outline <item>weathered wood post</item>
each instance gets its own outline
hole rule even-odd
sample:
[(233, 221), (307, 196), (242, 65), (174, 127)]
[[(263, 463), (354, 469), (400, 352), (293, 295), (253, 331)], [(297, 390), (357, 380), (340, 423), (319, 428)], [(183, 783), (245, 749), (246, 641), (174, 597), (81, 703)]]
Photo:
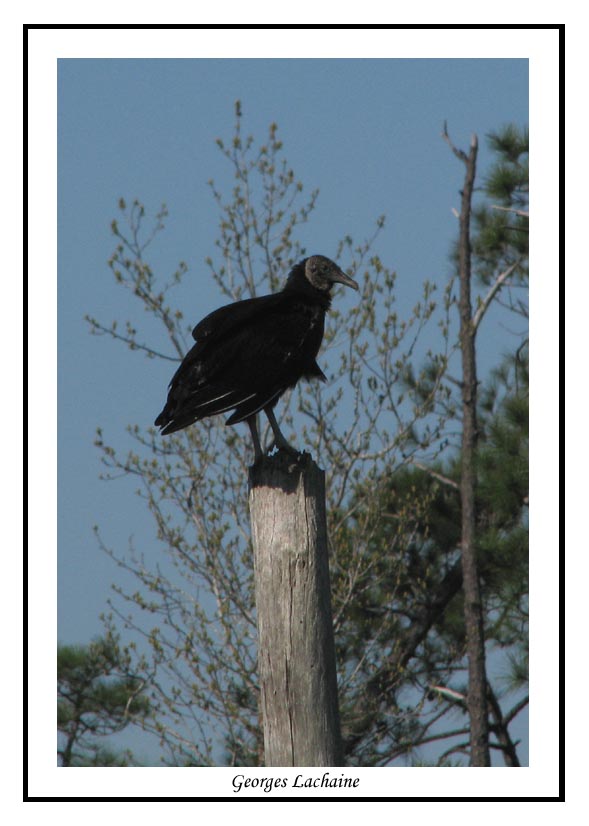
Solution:
[(253, 543), (258, 636), (258, 666), (260, 682), (266, 766), (339, 766), (343, 765), (337, 694), (336, 667), (331, 608), (326, 525), (324, 473), (307, 453), (295, 457), (282, 451), (271, 457), (264, 457), (249, 470), (249, 501)]

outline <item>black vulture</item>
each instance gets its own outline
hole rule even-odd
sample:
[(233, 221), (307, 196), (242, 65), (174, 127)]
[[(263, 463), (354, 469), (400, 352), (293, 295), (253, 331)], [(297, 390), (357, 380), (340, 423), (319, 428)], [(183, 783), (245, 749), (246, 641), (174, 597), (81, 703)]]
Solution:
[(281, 432), (273, 412), (274, 406), (287, 389), (294, 387), (301, 378), (326, 380), (316, 361), (324, 332), (324, 319), (331, 302), (330, 291), (334, 283), (340, 283), (358, 290), (358, 284), (329, 259), (319, 254), (303, 260), (292, 269), (282, 290), (274, 294), (242, 300), (222, 307), (205, 317), (191, 332), (196, 343), (186, 355), (170, 383), (165, 407), (154, 422), (164, 436), (180, 430), (203, 418), (234, 410), (226, 425), (248, 422), (253, 439), (256, 461), (263, 455), (256, 423), (256, 414), (263, 409), (273, 429), (276, 448), (295, 452)]

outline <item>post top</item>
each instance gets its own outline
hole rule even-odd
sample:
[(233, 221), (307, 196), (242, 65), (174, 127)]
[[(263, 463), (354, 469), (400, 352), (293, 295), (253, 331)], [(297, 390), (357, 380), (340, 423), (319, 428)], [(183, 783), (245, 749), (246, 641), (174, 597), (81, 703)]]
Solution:
[(316, 464), (311, 454), (307, 452), (293, 453), (284, 450), (280, 450), (273, 454), (263, 457), (249, 467), (249, 488), (262, 486), (282, 488), (288, 492), (294, 491), (297, 487), (301, 475), (324, 474), (323, 470)]

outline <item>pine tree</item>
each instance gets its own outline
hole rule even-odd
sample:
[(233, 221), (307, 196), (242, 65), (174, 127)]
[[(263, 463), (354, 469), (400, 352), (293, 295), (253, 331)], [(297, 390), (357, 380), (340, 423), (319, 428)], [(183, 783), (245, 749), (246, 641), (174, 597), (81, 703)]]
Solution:
[[(372, 536), (364, 551), (364, 573), (350, 602), (349, 615), (338, 638), (340, 659), (355, 663), (357, 690), (347, 694), (348, 706), (343, 711), (348, 759), (358, 765), (378, 764), (381, 757), (408, 754), (415, 765), (425, 745), (430, 761), (443, 765), (466, 748), (469, 724), (453, 725), (456, 710), (466, 715), (465, 633), (460, 558), (460, 456), (422, 468), (410, 467), (387, 475), (376, 482), (379, 499), (358, 488), (355, 521), (371, 520)], [(527, 703), (528, 601), (528, 391), (526, 362), (522, 359), (516, 369), (510, 359), (492, 375), (482, 393), (476, 512), (482, 598), (485, 606), (485, 635), (488, 651), (494, 653), (495, 666), (488, 681), (491, 746), (502, 751), (506, 765), (520, 765), (508, 726)], [(354, 530), (340, 541), (355, 544)], [(373, 503), (369, 514), (362, 507), (367, 498)]]
[(86, 645), (59, 645), (57, 653), (57, 696), (57, 721), (59, 737), (58, 756), (61, 766), (128, 766), (134, 764), (131, 752), (117, 753), (100, 742), (110, 735), (123, 731), (129, 724), (142, 720), (149, 712), (149, 702), (144, 695), (145, 680), (129, 673), (130, 660), (127, 653), (121, 650), (117, 637), (109, 634)]

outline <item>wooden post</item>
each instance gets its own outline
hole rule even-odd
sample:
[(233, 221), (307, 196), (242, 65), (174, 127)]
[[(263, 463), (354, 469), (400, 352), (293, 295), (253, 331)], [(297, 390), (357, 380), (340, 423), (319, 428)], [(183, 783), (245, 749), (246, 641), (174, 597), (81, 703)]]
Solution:
[(254, 555), (255, 586), (258, 630), (258, 666), (260, 682), (266, 766), (339, 766), (343, 765), (338, 708), (335, 654), (331, 610), (325, 506), (324, 473), (307, 453), (294, 457), (282, 451), (271, 457), (264, 457), (249, 470), (249, 499)]

